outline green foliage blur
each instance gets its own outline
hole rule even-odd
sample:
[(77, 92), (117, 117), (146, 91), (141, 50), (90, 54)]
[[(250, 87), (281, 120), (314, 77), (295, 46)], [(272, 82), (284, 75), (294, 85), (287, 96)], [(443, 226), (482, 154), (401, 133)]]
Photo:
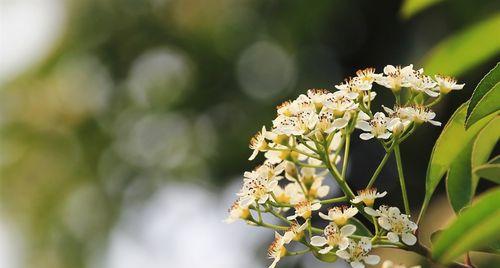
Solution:
[[(249, 157), (248, 140), (264, 123), (269, 124), (277, 104), (310, 88), (330, 88), (361, 68), (376, 67), (379, 72), (386, 64), (414, 64), (457, 77), (466, 87), (436, 108), (439, 120), (445, 122), (458, 105), (468, 99), (478, 81), (498, 60), (500, 50), (498, 34), (500, 27), (497, 1), (442, 1), (419, 11), (401, 11), (402, 1), (352, 1), (330, 0), (311, 1), (209, 0), (69, 0), (64, 2), (67, 14), (63, 33), (45, 58), (18, 76), (3, 83), (0, 93), (0, 206), (9, 219), (13, 220), (29, 240), (26, 267), (52, 268), (73, 267), (90, 267), (89, 252), (102, 248), (127, 204), (144, 202), (160, 187), (172, 181), (192, 182), (219, 191), (253, 165), (245, 160)], [(410, 198), (416, 208), (423, 198), (425, 171), (430, 152), (440, 128), (421, 129), (404, 149), (407, 153)], [(362, 165), (367, 169), (351, 168), (352, 176), (363, 178), (377, 163), (369, 158), (378, 158), (382, 153), (376, 144), (364, 145), (353, 143), (352, 166)], [(390, 99), (390, 92), (379, 92), (378, 102)], [(394, 178), (393, 167), (388, 167), (385, 176)], [(390, 182), (382, 183), (383, 188), (398, 187)]]

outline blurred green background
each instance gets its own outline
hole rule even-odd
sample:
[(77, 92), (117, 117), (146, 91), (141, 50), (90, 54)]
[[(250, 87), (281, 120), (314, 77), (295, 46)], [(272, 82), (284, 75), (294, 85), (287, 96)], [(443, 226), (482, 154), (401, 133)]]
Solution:
[[(34, 267), (41, 268), (91, 267), (122, 268), (148, 267), (184, 268), (267, 267), (265, 249), (273, 234), (237, 223), (227, 226), (221, 222), (240, 184), (241, 174), (256, 164), (248, 162), (248, 140), (264, 123), (269, 127), (276, 105), (311, 88), (331, 88), (358, 69), (375, 66), (380, 72), (386, 64), (414, 64), (430, 72), (457, 76), (467, 87), (449, 97), (436, 108), (439, 120), (445, 122), (457, 106), (469, 98), (477, 82), (500, 58), (500, 4), (494, 0), (415, 0), (403, 1), (187, 0), (1, 0), (0, 119), (0, 268)], [(425, 126), (402, 147), (413, 209), (417, 209), (423, 197), (425, 172), (430, 151), (442, 128)], [(349, 171), (352, 184), (361, 187), (382, 156), (382, 151), (375, 142), (360, 142), (355, 140)], [(428, 244), (428, 233), (446, 224), (452, 214), (446, 200), (438, 196), (422, 231)], [(341, 262), (325, 265), (311, 257), (290, 258), (282, 262), (280, 267), (346, 267)], [(390, 191), (397, 188), (394, 162), (383, 171), (378, 187)], [(407, 264), (421, 262), (415, 255), (386, 251), (379, 254)], [(479, 267), (498, 267), (500, 260), (486, 255), (473, 255)], [(376, 104), (391, 102), (390, 91), (380, 89)], [(402, 205), (397, 194), (386, 202), (395, 205)], [(490, 185), (482, 181), (479, 190), (487, 189)]]

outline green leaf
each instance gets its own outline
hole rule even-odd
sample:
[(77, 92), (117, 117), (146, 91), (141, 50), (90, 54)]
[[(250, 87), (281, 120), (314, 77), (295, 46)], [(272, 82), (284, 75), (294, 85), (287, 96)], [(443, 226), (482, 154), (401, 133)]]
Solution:
[(499, 13), (456, 34), (447, 38), (435, 46), (425, 58), (423, 65), (427, 73), (435, 74), (440, 73), (457, 76), (493, 57), (499, 54), (500, 48), (500, 38), (495, 34), (500, 28), (500, 13)]
[(497, 114), (500, 110), (500, 81), (489, 91), (481, 98), (477, 104), (470, 113), (470, 117), (466, 118), (466, 127), (468, 128), (482, 118), (493, 113)]
[(430, 237), (431, 243), (434, 244), (437, 240), (437, 239), (441, 234), (444, 231), (442, 230), (438, 230), (434, 232), (433, 232)]
[(424, 199), (424, 203), (420, 216), (422, 216), (429, 202), (431, 197), (440, 181), (457, 157), (475, 137), (482, 127), (488, 123), (493, 117), (492, 115), (483, 119), (466, 131), (464, 125), (466, 113), (467, 103), (464, 103), (457, 109), (445, 126), (441, 134), (435, 143), (428, 166), (426, 180), (426, 193)]
[[(485, 164), (488, 160), (500, 137), (500, 116), (496, 116), (493, 120), (486, 125), (479, 133), (475, 141), (472, 149), (471, 162), (471, 168), (474, 169), (480, 165)], [(474, 194), (479, 178), (473, 172), (472, 181), (472, 193)]]
[(434, 259), (445, 263), (449, 263), (467, 251), (480, 249), (496, 243), (500, 240), (500, 206), (497, 205), (500, 203), (500, 186), (481, 196), (471, 207), (461, 213), (454, 222), (438, 236), (433, 248), (432, 255)]
[(498, 155), (494, 157), (487, 163), (492, 164), (500, 164), (500, 155)]
[(473, 196), (471, 159), (471, 155), (473, 144), (473, 140), (470, 140), (465, 146), (457, 155), (453, 162), (451, 164), (446, 179), (446, 187), (448, 199), (453, 210), (457, 213), (463, 208), (469, 204)]
[(475, 89), (470, 100), (469, 105), (467, 110), (467, 114), (466, 118), (469, 118), (471, 113), (474, 108), (484, 96), (487, 92), (491, 90), (500, 80), (500, 63), (496, 63), (498, 64), (484, 76), (478, 84)]
[(315, 250), (312, 252), (315, 257), (321, 261), (331, 263), (335, 262), (338, 259), (336, 253), (335, 255), (335, 251), (332, 251), (326, 254), (322, 254)]
[(403, 5), (401, 11), (402, 15), (406, 18), (408, 18), (425, 9), (433, 5), (442, 1), (443, 0), (406, 0)]
[(480, 178), (471, 171), (476, 167), (487, 162), (487, 161), (497, 142), (500, 136), (500, 117), (498, 115), (492, 120), (479, 132), (474, 140), (469, 141), (451, 164), (446, 181), (447, 193), (450, 204), (456, 213), (460, 211), (464, 207), (470, 204)]
[(361, 222), (358, 219), (354, 218), (350, 218), (347, 222), (355, 226), (356, 226), (356, 230), (354, 234), (357, 235), (361, 236), (372, 237), (373, 235), (369, 229)]
[(473, 170), (476, 176), (487, 179), (494, 182), (498, 184), (500, 184), (500, 164), (486, 164), (477, 167)]

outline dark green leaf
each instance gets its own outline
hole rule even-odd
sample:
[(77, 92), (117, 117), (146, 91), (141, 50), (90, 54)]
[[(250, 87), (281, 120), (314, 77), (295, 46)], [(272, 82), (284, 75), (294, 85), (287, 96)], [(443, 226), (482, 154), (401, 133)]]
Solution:
[(491, 90), (500, 80), (500, 63), (497, 63), (497, 65), (485, 75), (476, 87), (471, 97), (467, 110), (467, 114), (466, 118), (469, 118), (474, 108), (484, 96), (487, 92)]
[(356, 230), (354, 234), (356, 235), (369, 237), (373, 236), (373, 235), (369, 229), (361, 222), (358, 219), (354, 218), (350, 218), (347, 222), (355, 226), (356, 226)]
[(471, 161), (471, 156), (473, 141), (471, 139), (457, 155), (453, 162), (451, 164), (446, 179), (446, 188), (449, 202), (455, 213), (458, 213), (461, 209), (469, 204), (473, 195)]
[[(480, 165), (485, 164), (488, 160), (492, 152), (500, 137), (500, 116), (497, 116), (482, 129), (477, 136), (472, 149), (471, 160), (471, 164), (473, 170)], [(474, 194), (479, 179), (480, 178), (473, 173), (472, 180), (472, 194)]]
[(459, 155), (475, 137), (485, 124), (486, 125), (494, 116), (489, 116), (483, 119), (466, 131), (464, 125), (466, 113), (467, 103), (463, 103), (452, 116), (444, 128), (441, 134), (435, 144), (432, 152), (428, 167), (426, 179), (426, 192), (424, 200), (424, 205), (421, 214), (425, 211), (426, 206), (440, 181), (455, 160)]
[(314, 256), (318, 259), (324, 262), (332, 263), (336, 261), (338, 259), (335, 253), (335, 251), (332, 251), (326, 254), (320, 254), (320, 253), (316, 251), (312, 251)]
[(476, 167), (474, 170), (475, 175), (479, 176), (479, 177), (487, 179), (494, 182), (498, 184), (500, 184), (500, 164), (487, 164)]
[(481, 98), (477, 104), (472, 110), (470, 116), (466, 120), (466, 127), (468, 128), (474, 124), (479, 120), (491, 114), (497, 114), (500, 110), (500, 82), (499, 82)]
[(449, 263), (467, 251), (480, 249), (497, 243), (500, 238), (500, 205), (500, 186), (480, 196), (473, 205), (458, 216), (456, 220), (452, 222), (450, 226), (441, 233), (434, 244), (432, 254), (435, 259), (445, 263)]
[(494, 157), (490, 160), (489, 161), (488, 163), (491, 164), (500, 164), (500, 155), (498, 155)]

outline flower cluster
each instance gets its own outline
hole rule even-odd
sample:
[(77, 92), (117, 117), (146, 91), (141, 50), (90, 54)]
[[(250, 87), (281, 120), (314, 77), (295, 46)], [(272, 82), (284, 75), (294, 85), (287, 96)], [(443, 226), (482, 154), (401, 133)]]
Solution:
[[(441, 100), (442, 96), (464, 87), (453, 78), (437, 75), (433, 78), (424, 74), (423, 68), (415, 70), (412, 64), (404, 67), (388, 65), (378, 74), (373, 67), (357, 71), (356, 75), (335, 86), (335, 90), (311, 89), (294, 100), (284, 102), (277, 107), (277, 114), (270, 128), (263, 127), (250, 141), (251, 154), (249, 160), (264, 157), (264, 162), (253, 170), (244, 173), (242, 189), (237, 193), (238, 198), (229, 211), (228, 223), (240, 219), (250, 224), (275, 230), (275, 238), (268, 251), (273, 268), (282, 257), (313, 252), (316, 257), (334, 255), (345, 260), (356, 268), (377, 264), (381, 258), (371, 253), (373, 245), (398, 247), (403, 246), (400, 242), (410, 246), (418, 242), (414, 233), (418, 227), (410, 218), (405, 192), (404, 179), (399, 177), (405, 203), (405, 214), (396, 207), (380, 206), (374, 210), (376, 200), (387, 195), (386, 191), (378, 192), (373, 186), (380, 171), (392, 153), (400, 160), (399, 145), (424, 123), (441, 126), (431, 108)], [(386, 155), (366, 186), (355, 194), (348, 184), (346, 168), (349, 161), (350, 140), (356, 130), (361, 140), (376, 140), (384, 148)], [(389, 88), (396, 98), (393, 104), (372, 112), (372, 104), (377, 94), (373, 89), (378, 86)], [(330, 176), (344, 195), (329, 198), (330, 188), (325, 181)], [(329, 223), (323, 228), (313, 227), (311, 218), (318, 216)], [(264, 222), (262, 214), (269, 213), (283, 223), (279, 225)], [(290, 253), (286, 247), (293, 242), (302, 244), (306, 249)], [(372, 228), (364, 226), (354, 217), (364, 217), (373, 224)], [(402, 171), (401, 161), (397, 161), (398, 169)]]

